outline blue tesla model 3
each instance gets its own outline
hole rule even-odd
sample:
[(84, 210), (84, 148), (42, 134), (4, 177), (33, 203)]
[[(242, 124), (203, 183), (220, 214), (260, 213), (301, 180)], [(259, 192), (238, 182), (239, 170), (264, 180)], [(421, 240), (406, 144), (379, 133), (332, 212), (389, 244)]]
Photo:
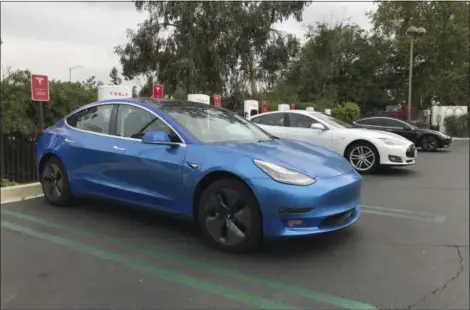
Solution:
[(94, 197), (162, 211), (181, 216), (197, 223), (207, 241), (223, 250), (240, 252), (254, 248), (265, 238), (271, 238), (317, 234), (343, 228), (355, 222), (360, 215), (361, 177), (343, 157), (325, 148), (307, 143), (277, 138), (231, 111), (204, 104), (187, 101), (142, 99), (116, 99), (100, 101), (86, 105), (72, 112), (42, 133), (36, 144), (36, 166), (46, 199), (53, 205), (66, 206), (74, 197)]

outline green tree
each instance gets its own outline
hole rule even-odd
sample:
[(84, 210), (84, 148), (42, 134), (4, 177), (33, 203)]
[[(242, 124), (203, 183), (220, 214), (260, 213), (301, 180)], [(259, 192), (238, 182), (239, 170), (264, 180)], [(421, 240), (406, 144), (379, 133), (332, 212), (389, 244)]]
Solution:
[(363, 109), (372, 113), (377, 110), (383, 110), (391, 98), (388, 94), (388, 86), (382, 69), (386, 65), (381, 51), (385, 49), (376, 47), (386, 45), (379, 37), (368, 34), (358, 26), (339, 23), (333, 26), (324, 23), (320, 23), (314, 26), (310, 26), (307, 36), (307, 41), (303, 47), (297, 60), (293, 62), (277, 85), (278, 91), (284, 94), (284, 100), (289, 101), (311, 102), (315, 107), (321, 108), (332, 107), (337, 104), (349, 101), (357, 102)]
[(122, 79), (119, 77), (119, 73), (117, 68), (115, 67), (113, 67), (109, 75), (110, 79), (111, 79), (111, 83), (114, 85), (118, 85), (122, 83)]
[[(116, 47), (115, 51), (120, 57), (124, 77), (129, 80), (141, 74), (154, 76), (154, 81), (164, 84), (167, 93), (174, 93), (179, 86), (187, 93), (201, 92), (206, 93), (221, 93), (224, 98), (235, 97), (249, 88), (253, 97), (258, 91), (258, 84), (272, 86), (277, 75), (282, 68), (295, 53), (299, 45), (295, 37), (273, 29), (273, 25), (292, 16), (300, 21), (302, 11), (307, 2), (175, 2), (136, 1), (136, 9), (149, 12), (149, 17), (136, 31), (128, 30), (129, 43)], [(165, 37), (161, 36), (163, 31), (171, 32)]]
[(435, 1), (385, 1), (379, 3), (376, 11), (370, 14), (373, 24), (373, 31), (390, 44), (390, 48), (384, 53), (387, 62), (388, 80), (392, 81), (393, 85), (391, 94), (397, 102), (403, 102), (407, 100), (410, 38), (406, 33), (409, 26), (423, 27), (427, 30), (426, 34), (418, 39), (414, 47), (413, 90), (413, 103), (427, 109), (434, 100), (443, 105), (467, 105), (470, 100), (468, 91), (469, 49), (468, 43), (469, 33), (469, 2)]
[[(21, 133), (27, 135), (31, 135), (36, 133), (40, 130), (39, 125), (39, 103), (31, 101), (30, 78), (31, 72), (27, 70), (6, 70), (2, 75), (0, 91), (1, 113), (2, 122), (1, 129), (1, 133)], [(49, 82), (50, 94), (50, 101), (47, 103), (43, 103), (45, 122), (45, 126), (50, 126), (56, 122), (62, 117), (74, 109), (88, 103), (96, 101), (97, 95), (97, 83), (92, 76), (87, 82), (79, 83), (63, 82), (59, 80), (52, 80)]]

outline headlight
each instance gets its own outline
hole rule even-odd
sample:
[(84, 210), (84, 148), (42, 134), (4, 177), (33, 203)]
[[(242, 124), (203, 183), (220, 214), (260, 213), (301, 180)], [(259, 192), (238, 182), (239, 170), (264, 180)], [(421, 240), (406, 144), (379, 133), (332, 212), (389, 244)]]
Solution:
[(389, 138), (381, 137), (383, 138), (378, 138), (378, 139), (383, 141), (385, 144), (390, 145), (404, 145), (409, 143), (407, 143), (397, 139)]
[(257, 166), (270, 177), (276, 181), (282, 183), (294, 185), (298, 185), (305, 186), (310, 185), (315, 183), (316, 181), (312, 178), (299, 172), (294, 171), (280, 166), (272, 163), (259, 160), (253, 159), (254, 164)]
[(450, 137), (448, 136), (447, 135), (440, 132), (438, 132), (438, 135), (442, 138), (447, 139)]

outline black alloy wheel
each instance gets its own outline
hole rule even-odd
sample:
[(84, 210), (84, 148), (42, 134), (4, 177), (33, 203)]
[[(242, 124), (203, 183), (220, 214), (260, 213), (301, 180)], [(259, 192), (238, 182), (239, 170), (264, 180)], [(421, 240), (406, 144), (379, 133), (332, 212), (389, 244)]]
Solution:
[(59, 206), (63, 206), (70, 202), (71, 197), (70, 184), (69, 186), (68, 176), (62, 164), (59, 159), (55, 157), (51, 157), (43, 166), (41, 174), (41, 182), (44, 194), (47, 200), (54, 205)]
[(428, 151), (434, 151), (439, 147), (439, 143), (437, 138), (434, 136), (430, 135), (426, 135), (421, 139), (421, 143), (420, 143), (423, 150)]
[(198, 213), (198, 222), (207, 240), (214, 245), (222, 249), (233, 252), (239, 252), (246, 251), (255, 247), (260, 243), (262, 234), (261, 216), (257, 201), (249, 189), (240, 181), (233, 179), (223, 179), (212, 184), (207, 188), (201, 196)]

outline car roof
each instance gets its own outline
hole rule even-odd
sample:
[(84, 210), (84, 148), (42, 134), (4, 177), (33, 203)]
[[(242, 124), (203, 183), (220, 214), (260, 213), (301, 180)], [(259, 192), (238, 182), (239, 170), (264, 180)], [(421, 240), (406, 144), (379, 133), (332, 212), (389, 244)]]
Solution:
[(158, 107), (169, 105), (175, 106), (175, 105), (184, 107), (185, 106), (189, 106), (193, 107), (198, 105), (203, 106), (208, 106), (207, 104), (196, 102), (189, 101), (185, 100), (169, 99), (160, 99), (148, 97), (141, 97), (137, 98), (117, 98), (107, 99), (101, 100), (95, 103), (123, 103), (146, 104), (155, 105)]
[(322, 112), (321, 112), (305, 110), (287, 110), (283, 111), (274, 111), (266, 112), (251, 116), (250, 118), (256, 118), (256, 117), (270, 114), (283, 113), (297, 114), (308, 115), (314, 115), (312, 116), (318, 115), (322, 115), (320, 114), (326, 115), (328, 115)]

